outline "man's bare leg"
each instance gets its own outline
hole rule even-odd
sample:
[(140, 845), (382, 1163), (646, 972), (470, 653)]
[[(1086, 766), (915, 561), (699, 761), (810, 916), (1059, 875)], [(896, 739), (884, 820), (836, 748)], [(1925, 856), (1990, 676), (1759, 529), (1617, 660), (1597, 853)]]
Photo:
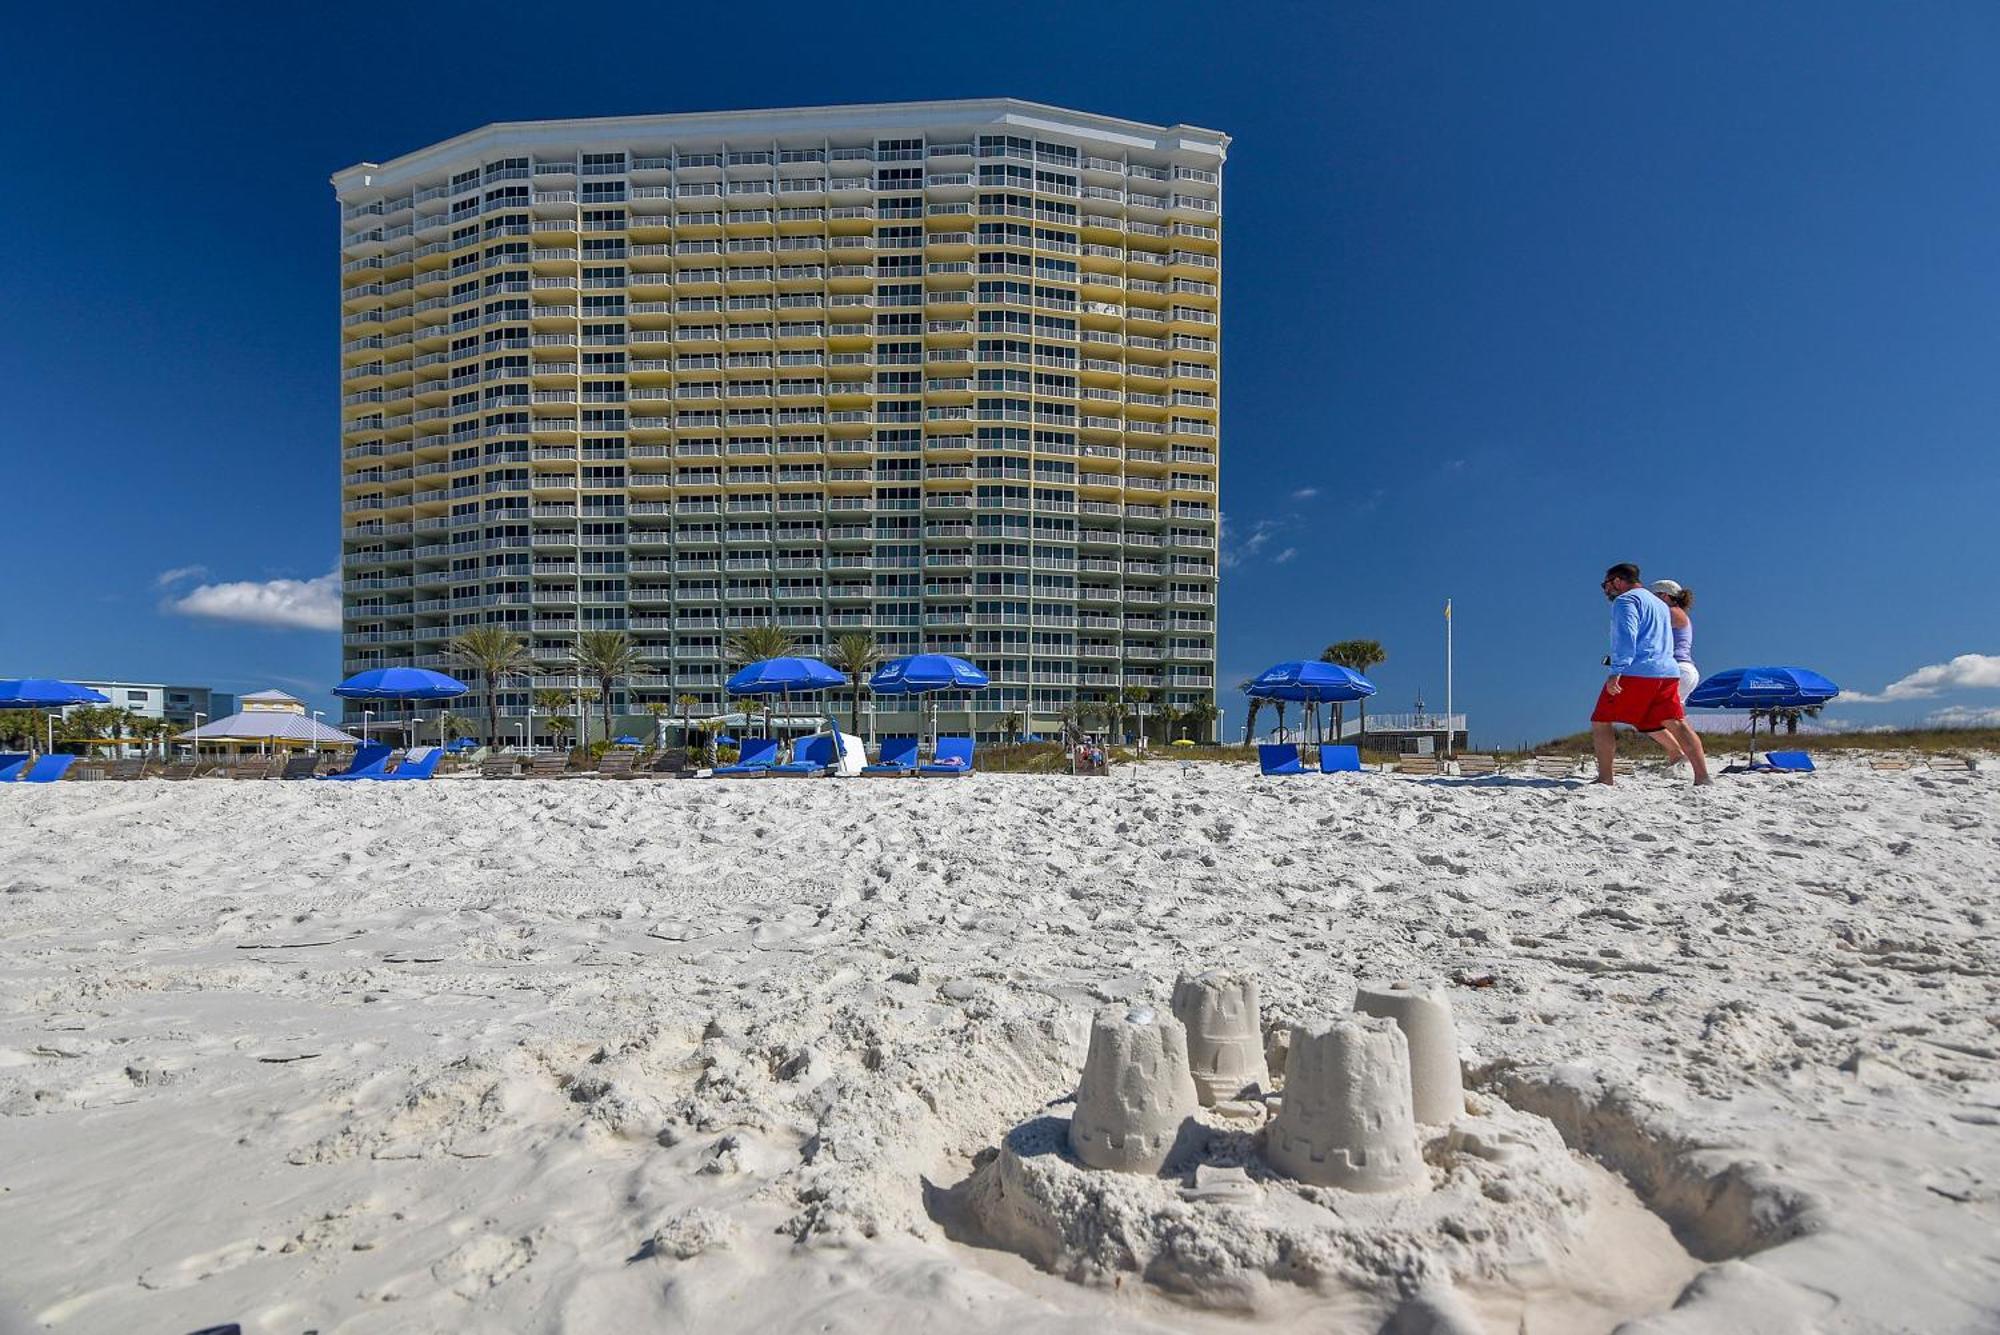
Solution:
[(1598, 768), (1597, 782), (1606, 785), (1613, 785), (1616, 742), (1614, 727), (1611, 723), (1593, 722), (1592, 727), (1593, 744)]
[(1668, 721), (1665, 725), (1665, 731), (1673, 735), (1692, 767), (1694, 775), (1694, 783), (1698, 786), (1709, 784), (1711, 780), (1707, 769), (1704, 750), (1698, 733), (1689, 726), (1684, 719)]
[(1648, 735), (1666, 752), (1669, 764), (1677, 764), (1686, 759), (1685, 749), (1664, 729)]

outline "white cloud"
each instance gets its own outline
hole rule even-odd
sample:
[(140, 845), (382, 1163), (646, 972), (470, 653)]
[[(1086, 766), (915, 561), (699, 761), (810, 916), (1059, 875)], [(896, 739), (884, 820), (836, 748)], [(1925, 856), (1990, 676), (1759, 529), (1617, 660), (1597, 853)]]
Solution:
[(1292, 547), (1287, 547), (1277, 554), (1273, 559), (1274, 564), (1283, 564), (1292, 560), (1296, 554), (1296, 549)]
[(1923, 724), (1932, 727), (2000, 727), (2000, 707), (1980, 707), (1956, 705), (1936, 710), (1924, 717)]
[(1961, 654), (1944, 663), (1921, 667), (1885, 687), (1880, 693), (1845, 691), (1842, 695), (1842, 703), (1885, 703), (1903, 700), (1929, 698), (1954, 689), (2000, 688), (2000, 655)]
[(197, 564), (173, 568), (162, 572), (155, 578), (155, 586), (161, 588), (189, 579), (199, 578), (207, 573), (207, 567)]
[(247, 581), (201, 585), (166, 603), (166, 609), (177, 614), (275, 627), (336, 631), (341, 623), (340, 577), (337, 569), (312, 580), (279, 579), (261, 582)]
[(1309, 486), (1297, 489), (1291, 493), (1292, 499), (1300, 501), (1310, 500), (1319, 496), (1319, 488)]

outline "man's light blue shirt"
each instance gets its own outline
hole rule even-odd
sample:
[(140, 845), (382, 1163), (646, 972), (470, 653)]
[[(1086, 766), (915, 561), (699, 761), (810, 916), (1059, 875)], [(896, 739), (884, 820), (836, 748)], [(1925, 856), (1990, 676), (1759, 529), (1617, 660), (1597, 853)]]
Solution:
[(1611, 615), (1609, 672), (1615, 675), (1645, 678), (1675, 678), (1680, 674), (1672, 654), (1670, 614), (1665, 603), (1646, 588), (1635, 588), (1620, 595), (1612, 602)]

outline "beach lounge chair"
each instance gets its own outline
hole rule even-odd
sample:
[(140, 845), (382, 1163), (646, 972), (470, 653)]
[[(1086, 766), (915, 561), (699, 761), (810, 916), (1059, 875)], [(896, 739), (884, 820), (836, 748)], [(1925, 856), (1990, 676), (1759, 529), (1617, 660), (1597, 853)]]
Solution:
[(307, 752), (287, 757), (284, 761), (278, 777), (287, 781), (312, 779), (320, 762), (320, 756)]
[(1260, 772), (1265, 775), (1294, 775), (1304, 773), (1297, 744), (1288, 743), (1276, 743), (1258, 745)]
[(1772, 771), (1781, 772), (1806, 773), (1814, 772), (1815, 768), (1809, 753), (1802, 751), (1767, 752), (1765, 768)]
[(0, 782), (10, 782), (17, 781), (20, 775), (26, 771), (34, 758), (28, 753), (0, 753)]
[(1907, 771), (1913, 768), (1912, 761), (1905, 757), (1876, 756), (1867, 761), (1870, 771), (1887, 772)]
[(365, 776), (386, 781), (422, 781), (431, 779), (445, 754), (440, 747), (413, 748), (393, 770), (387, 773)]
[(518, 777), (520, 770), (520, 757), (512, 755), (489, 757), (480, 764), (480, 776), (485, 779), (509, 779)]
[(387, 764), (394, 748), (384, 743), (367, 743), (357, 747), (348, 768), (339, 772), (319, 777), (319, 781), (335, 781), (377, 778), (386, 772)]
[(597, 776), (602, 778), (625, 779), (636, 777), (634, 770), (637, 753), (627, 750), (608, 751), (600, 758), (596, 771)]
[(518, 777), (525, 779), (561, 779), (567, 776), (569, 768), (569, 754), (559, 750), (535, 755), (531, 757), (528, 765)]
[(1489, 754), (1464, 754), (1457, 758), (1458, 773), (1462, 777), (1481, 777), (1499, 775), (1501, 767), (1497, 758)]
[(738, 761), (734, 764), (715, 767), (712, 772), (713, 777), (759, 777), (767, 774), (776, 763), (779, 746), (777, 738), (746, 739), (742, 744)]
[(1973, 763), (1965, 757), (1940, 755), (1931, 757), (1928, 762), (1928, 768), (1934, 772), (1962, 774), (1971, 774), (1975, 769)]
[(833, 736), (816, 735), (804, 739), (796, 751), (796, 757), (792, 762), (772, 765), (768, 771), (772, 776), (791, 777), (812, 777), (823, 776), (833, 768), (837, 755)]
[(898, 776), (915, 774), (918, 768), (919, 740), (913, 736), (884, 737), (880, 745), (879, 759), (876, 763), (864, 766), (860, 773), (865, 776)]
[(1535, 755), (1532, 761), (1532, 771), (1538, 777), (1553, 779), (1566, 779), (1575, 777), (1577, 765), (1575, 757), (1557, 755)]
[(1438, 777), (1444, 773), (1440, 759), (1435, 756), (1420, 756), (1413, 755), (1398, 757), (1395, 772), (1398, 776), (1417, 777)]
[(1627, 757), (1614, 757), (1613, 766), (1614, 778), (1626, 778), (1635, 776), (1637, 771), (1637, 761)]
[(1322, 773), (1358, 773), (1362, 771), (1359, 749), (1353, 745), (1322, 744), (1319, 748), (1319, 768)]
[(918, 767), (919, 776), (947, 776), (969, 774), (974, 768), (975, 740), (970, 737), (944, 737), (937, 740), (934, 759)]
[(880, 740), (877, 762), (863, 766), (862, 775), (893, 776), (915, 774), (919, 762), (919, 738), (912, 736), (887, 736)]
[(261, 780), (274, 777), (274, 765), (282, 765), (282, 757), (251, 757), (240, 761), (230, 772), (229, 778), (236, 780)]
[(49, 783), (59, 781), (65, 777), (78, 757), (66, 754), (51, 754), (41, 756), (21, 774), (18, 781), (29, 783)]
[(654, 777), (677, 776), (689, 771), (690, 767), (688, 749), (684, 747), (673, 747), (661, 749), (643, 773)]

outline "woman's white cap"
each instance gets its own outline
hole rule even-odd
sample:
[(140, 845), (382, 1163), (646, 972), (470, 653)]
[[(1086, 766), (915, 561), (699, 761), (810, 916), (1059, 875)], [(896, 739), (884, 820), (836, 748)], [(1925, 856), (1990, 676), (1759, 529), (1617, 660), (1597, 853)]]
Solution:
[(1683, 592), (1682, 586), (1673, 580), (1662, 579), (1654, 582), (1649, 586), (1650, 591), (1656, 595), (1662, 597), (1677, 596)]

